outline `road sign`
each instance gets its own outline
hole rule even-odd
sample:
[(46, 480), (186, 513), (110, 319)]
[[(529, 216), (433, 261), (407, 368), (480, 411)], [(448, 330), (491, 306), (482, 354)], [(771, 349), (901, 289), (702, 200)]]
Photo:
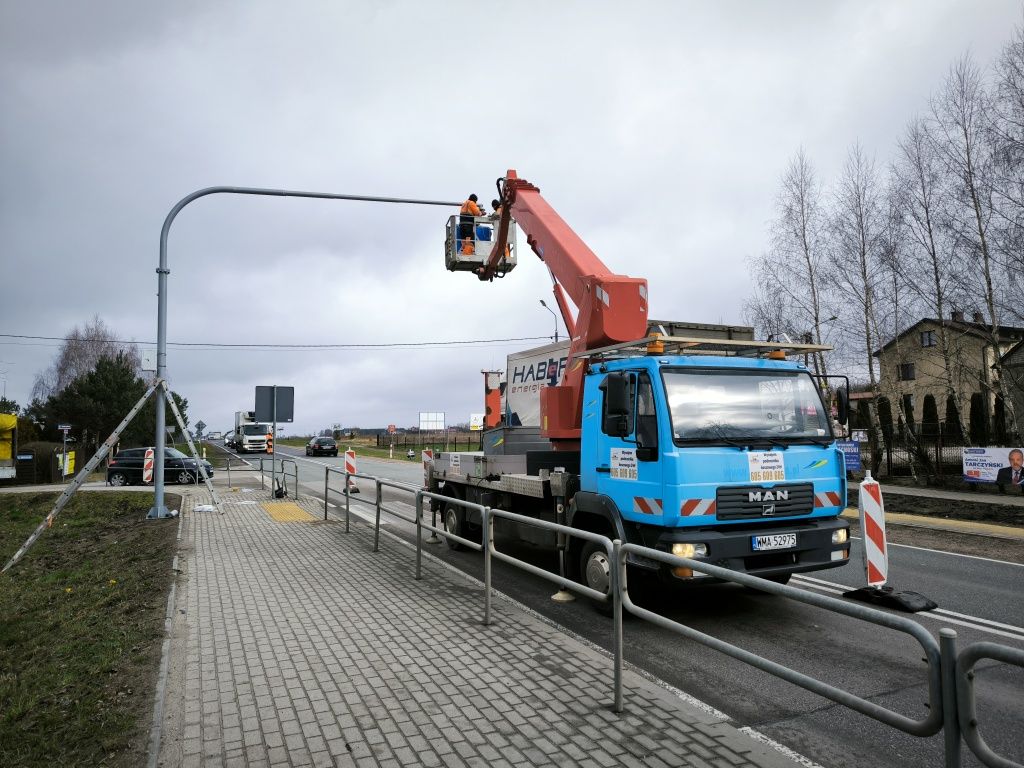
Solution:
[(255, 420), (259, 423), (289, 423), (294, 421), (294, 387), (276, 386), (257, 386), (255, 393)]
[(389, 424), (387, 427), (387, 433), (390, 434), (395, 434), (396, 432), (396, 425), (394, 424)]
[(202, 421), (200, 421), (196, 423), (196, 430), (201, 433), (205, 429), (207, 425)]
[(72, 428), (72, 425), (68, 424), (59, 424), (57, 428), (61, 431), (65, 433), (69, 432)]

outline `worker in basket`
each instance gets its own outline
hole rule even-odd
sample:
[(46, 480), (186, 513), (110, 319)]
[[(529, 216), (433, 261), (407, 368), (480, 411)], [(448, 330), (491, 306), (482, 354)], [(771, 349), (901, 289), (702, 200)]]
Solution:
[(466, 255), (472, 255), (474, 251), (473, 237), (474, 217), (482, 216), (482, 212), (478, 204), (478, 198), (476, 194), (471, 194), (463, 204), (460, 210), (459, 225), (459, 235), (462, 242), (462, 253)]

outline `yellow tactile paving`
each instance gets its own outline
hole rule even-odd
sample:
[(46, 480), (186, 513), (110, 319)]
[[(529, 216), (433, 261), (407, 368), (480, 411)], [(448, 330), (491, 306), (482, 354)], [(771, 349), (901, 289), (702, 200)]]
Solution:
[[(889, 523), (938, 529), (961, 533), (976, 534), (1024, 540), (1024, 528), (979, 522), (886, 512), (885, 519)], [(858, 519), (859, 515), (857, 508), (846, 508), (842, 514), (845, 518)]]
[(293, 502), (262, 502), (260, 506), (269, 514), (272, 519), (278, 522), (303, 522), (315, 520), (315, 516), (304, 510), (297, 504)]

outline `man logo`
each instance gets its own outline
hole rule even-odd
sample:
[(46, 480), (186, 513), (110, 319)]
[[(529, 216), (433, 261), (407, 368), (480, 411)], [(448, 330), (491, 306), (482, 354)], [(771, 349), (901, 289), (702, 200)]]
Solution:
[(748, 492), (748, 502), (777, 501), (788, 500), (788, 490), (776, 489), (777, 490), (753, 491)]
[(762, 516), (773, 516), (775, 513), (775, 504), (762, 504)]

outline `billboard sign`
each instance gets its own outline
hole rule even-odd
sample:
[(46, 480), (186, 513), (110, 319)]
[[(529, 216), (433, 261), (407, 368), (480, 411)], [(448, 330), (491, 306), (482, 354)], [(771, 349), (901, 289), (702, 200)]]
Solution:
[(1013, 485), (1024, 488), (1024, 447), (992, 447), (984, 448), (964, 447), (963, 452), (963, 478), (965, 482), (982, 483), (997, 483), (1004, 486)]
[(470, 413), (469, 426), (470, 431), (482, 431), (484, 424), (484, 413), (475, 413), (471, 414)]
[(439, 431), (445, 429), (445, 412), (419, 412), (419, 431)]

